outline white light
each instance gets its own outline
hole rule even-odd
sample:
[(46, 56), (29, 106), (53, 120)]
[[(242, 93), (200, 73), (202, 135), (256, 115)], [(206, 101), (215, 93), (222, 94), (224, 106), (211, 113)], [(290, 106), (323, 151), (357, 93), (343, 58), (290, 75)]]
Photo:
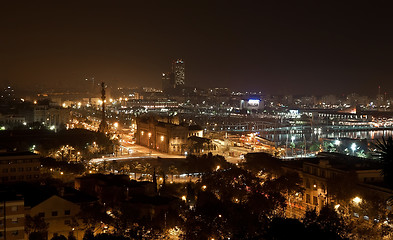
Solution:
[(357, 204), (361, 203), (362, 201), (363, 200), (359, 197), (355, 197), (352, 201)]
[(260, 100), (254, 99), (249, 99), (248, 102), (249, 105), (259, 105)]
[(356, 143), (352, 143), (351, 148), (352, 151), (355, 151), (357, 147)]
[(337, 147), (338, 146), (341, 144), (341, 141), (337, 139), (337, 140), (334, 141), (334, 143)]

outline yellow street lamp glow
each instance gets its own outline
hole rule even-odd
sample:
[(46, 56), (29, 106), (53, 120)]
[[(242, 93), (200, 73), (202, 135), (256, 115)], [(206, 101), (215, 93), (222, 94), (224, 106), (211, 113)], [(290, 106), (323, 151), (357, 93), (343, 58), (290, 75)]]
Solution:
[(119, 125), (118, 122), (115, 122), (114, 125), (115, 128), (118, 128)]
[(340, 206), (340, 204), (337, 204), (333, 207), (337, 210)]
[(361, 203), (362, 201), (362, 199), (361, 198), (357, 196), (358, 197), (353, 198), (353, 200), (352, 201), (357, 204)]
[(206, 190), (207, 186), (205, 185), (203, 185), (202, 188), (204, 190)]
[(216, 170), (217, 172), (220, 168), (220, 165), (217, 165)]
[(183, 202), (184, 201), (186, 201), (186, 196), (184, 194), (182, 197)]

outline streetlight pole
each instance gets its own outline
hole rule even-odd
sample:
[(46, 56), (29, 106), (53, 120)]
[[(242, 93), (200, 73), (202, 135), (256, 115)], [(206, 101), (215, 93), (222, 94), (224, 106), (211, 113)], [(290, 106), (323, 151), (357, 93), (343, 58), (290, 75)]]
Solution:
[(151, 133), (149, 131), (148, 136), (148, 144), (149, 152), (149, 156), (151, 156), (151, 146), (149, 145), (151, 145), (150, 141), (151, 137)]

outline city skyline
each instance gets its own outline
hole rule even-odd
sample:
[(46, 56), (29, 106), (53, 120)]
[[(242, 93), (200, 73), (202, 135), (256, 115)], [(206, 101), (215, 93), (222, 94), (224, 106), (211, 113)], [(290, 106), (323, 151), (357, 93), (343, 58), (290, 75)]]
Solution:
[(393, 49), (390, 43), (393, 37), (389, 27), (392, 20), (388, 6), (355, 2), (337, 3), (289, 3), (282, 4), (254, 2), (248, 3), (215, 1), (211, 2), (185, 3), (181, 1), (140, 3), (120, 1), (111, 4), (100, 1), (70, 1), (66, 3), (48, 2), (31, 3), (27, 2), (7, 3), (0, 9), (3, 32), (0, 62), (0, 82), (4, 85), (9, 84), (20, 89), (31, 89), (42, 87), (73, 88), (86, 79), (94, 77), (97, 82), (104, 81), (113, 86), (135, 87), (140, 86), (161, 87), (161, 74), (169, 69), (172, 61), (182, 58), (187, 64), (187, 84), (203, 88), (216, 87), (227, 87), (235, 91), (255, 90), (267, 94), (312, 94), (316, 95), (333, 94), (339, 95), (354, 92), (375, 97), (381, 85), (381, 93), (390, 96), (393, 89), (392, 77)]

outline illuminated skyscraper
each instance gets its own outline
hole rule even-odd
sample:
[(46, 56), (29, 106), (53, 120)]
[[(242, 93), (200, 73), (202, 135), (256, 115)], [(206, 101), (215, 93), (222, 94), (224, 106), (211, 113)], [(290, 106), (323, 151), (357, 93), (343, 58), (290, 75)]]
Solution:
[(185, 84), (185, 65), (183, 60), (181, 59), (177, 59), (177, 60), (173, 62), (172, 67), (172, 71), (174, 75), (175, 84), (176, 88), (178, 86), (184, 86)]

